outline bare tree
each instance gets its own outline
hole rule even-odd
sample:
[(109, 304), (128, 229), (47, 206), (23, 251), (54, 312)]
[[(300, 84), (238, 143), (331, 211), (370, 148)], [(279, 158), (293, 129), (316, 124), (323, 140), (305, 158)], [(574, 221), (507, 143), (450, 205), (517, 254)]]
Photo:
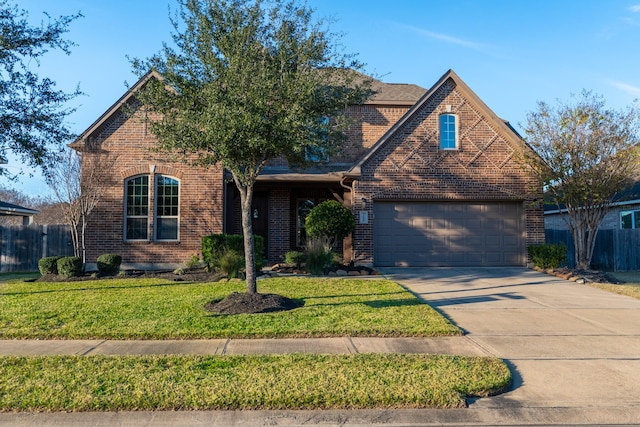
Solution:
[(544, 185), (547, 193), (560, 210), (566, 210), (567, 215), (563, 215), (574, 241), (577, 267), (581, 269), (589, 269), (599, 226), (609, 210), (615, 196), (638, 178), (640, 167), (639, 144), (640, 116), (637, 104), (620, 111), (606, 109), (603, 98), (588, 91), (583, 91), (574, 104), (560, 104), (555, 108), (539, 101), (537, 110), (528, 114), (527, 135), (527, 141), (537, 154), (525, 154), (525, 160), (536, 178)]
[(104, 189), (103, 173), (107, 168), (107, 157), (103, 155), (93, 155), (82, 163), (80, 155), (68, 148), (60, 157), (59, 161), (52, 167), (48, 183), (53, 192), (55, 197), (61, 205), (66, 221), (70, 225), (75, 256), (81, 257), (86, 263), (86, 229), (89, 216), (99, 201)]

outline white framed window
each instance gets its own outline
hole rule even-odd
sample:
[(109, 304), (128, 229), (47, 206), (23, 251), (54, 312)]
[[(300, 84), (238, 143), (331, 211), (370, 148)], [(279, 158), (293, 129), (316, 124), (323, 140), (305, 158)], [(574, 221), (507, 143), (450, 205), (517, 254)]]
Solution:
[(633, 211), (622, 211), (621, 214), (620, 229), (640, 229), (640, 210), (635, 210)]
[(149, 183), (148, 176), (136, 176), (125, 181), (125, 189), (126, 193), (125, 202), (125, 240), (147, 240), (148, 236), (149, 204)]
[(443, 150), (455, 150), (459, 148), (458, 139), (458, 116), (451, 113), (440, 114), (439, 120), (440, 140), (440, 148)]
[(179, 236), (179, 180), (168, 176), (158, 175), (156, 179), (155, 191), (156, 195), (155, 202), (156, 209), (155, 222), (155, 239), (159, 241), (174, 240), (178, 240)]

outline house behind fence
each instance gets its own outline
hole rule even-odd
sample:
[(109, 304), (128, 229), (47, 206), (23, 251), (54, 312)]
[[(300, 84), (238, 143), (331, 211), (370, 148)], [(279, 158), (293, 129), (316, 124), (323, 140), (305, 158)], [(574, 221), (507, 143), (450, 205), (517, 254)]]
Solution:
[(49, 256), (73, 256), (74, 253), (69, 225), (31, 225), (27, 226), (0, 226), (0, 272), (29, 272), (38, 270), (38, 259)]
[[(640, 270), (640, 229), (618, 229), (600, 230), (597, 235), (594, 252), (591, 265), (592, 269), (607, 271), (617, 271)], [(545, 229), (546, 243), (552, 244), (565, 243), (568, 248), (568, 267), (575, 267), (575, 252), (571, 235), (569, 230)]]

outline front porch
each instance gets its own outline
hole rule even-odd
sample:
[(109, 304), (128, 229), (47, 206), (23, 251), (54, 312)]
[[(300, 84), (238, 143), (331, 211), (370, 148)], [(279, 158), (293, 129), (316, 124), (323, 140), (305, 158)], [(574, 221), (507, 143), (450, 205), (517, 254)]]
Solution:
[[(275, 177), (268, 175), (260, 178), (254, 188), (254, 195), (252, 209), (252, 226), (254, 234), (265, 237), (265, 252), (270, 263), (282, 262), (286, 253), (292, 250), (303, 251), (306, 239), (304, 220), (313, 207), (326, 200), (336, 200), (351, 208), (351, 196), (350, 187), (341, 185), (341, 181), (332, 174), (330, 179), (326, 175), (316, 175), (288, 174)], [(232, 182), (227, 185), (225, 232), (231, 234), (242, 234), (240, 202), (240, 194)], [(352, 261), (352, 239), (349, 237), (343, 240), (342, 251), (345, 263)]]

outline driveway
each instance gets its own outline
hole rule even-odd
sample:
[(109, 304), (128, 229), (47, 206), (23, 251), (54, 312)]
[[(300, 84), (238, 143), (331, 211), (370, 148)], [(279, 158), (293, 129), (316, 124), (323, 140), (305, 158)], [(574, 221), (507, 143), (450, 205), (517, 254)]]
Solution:
[(497, 410), (503, 415), (500, 420), (505, 423), (640, 424), (640, 300), (613, 294), (522, 268), (381, 268), (381, 273), (399, 283), (437, 309), (467, 333), (466, 337), (487, 354), (505, 359), (512, 370), (514, 377), (512, 389), (505, 394), (472, 402), (469, 409), (477, 411), (477, 421)]

